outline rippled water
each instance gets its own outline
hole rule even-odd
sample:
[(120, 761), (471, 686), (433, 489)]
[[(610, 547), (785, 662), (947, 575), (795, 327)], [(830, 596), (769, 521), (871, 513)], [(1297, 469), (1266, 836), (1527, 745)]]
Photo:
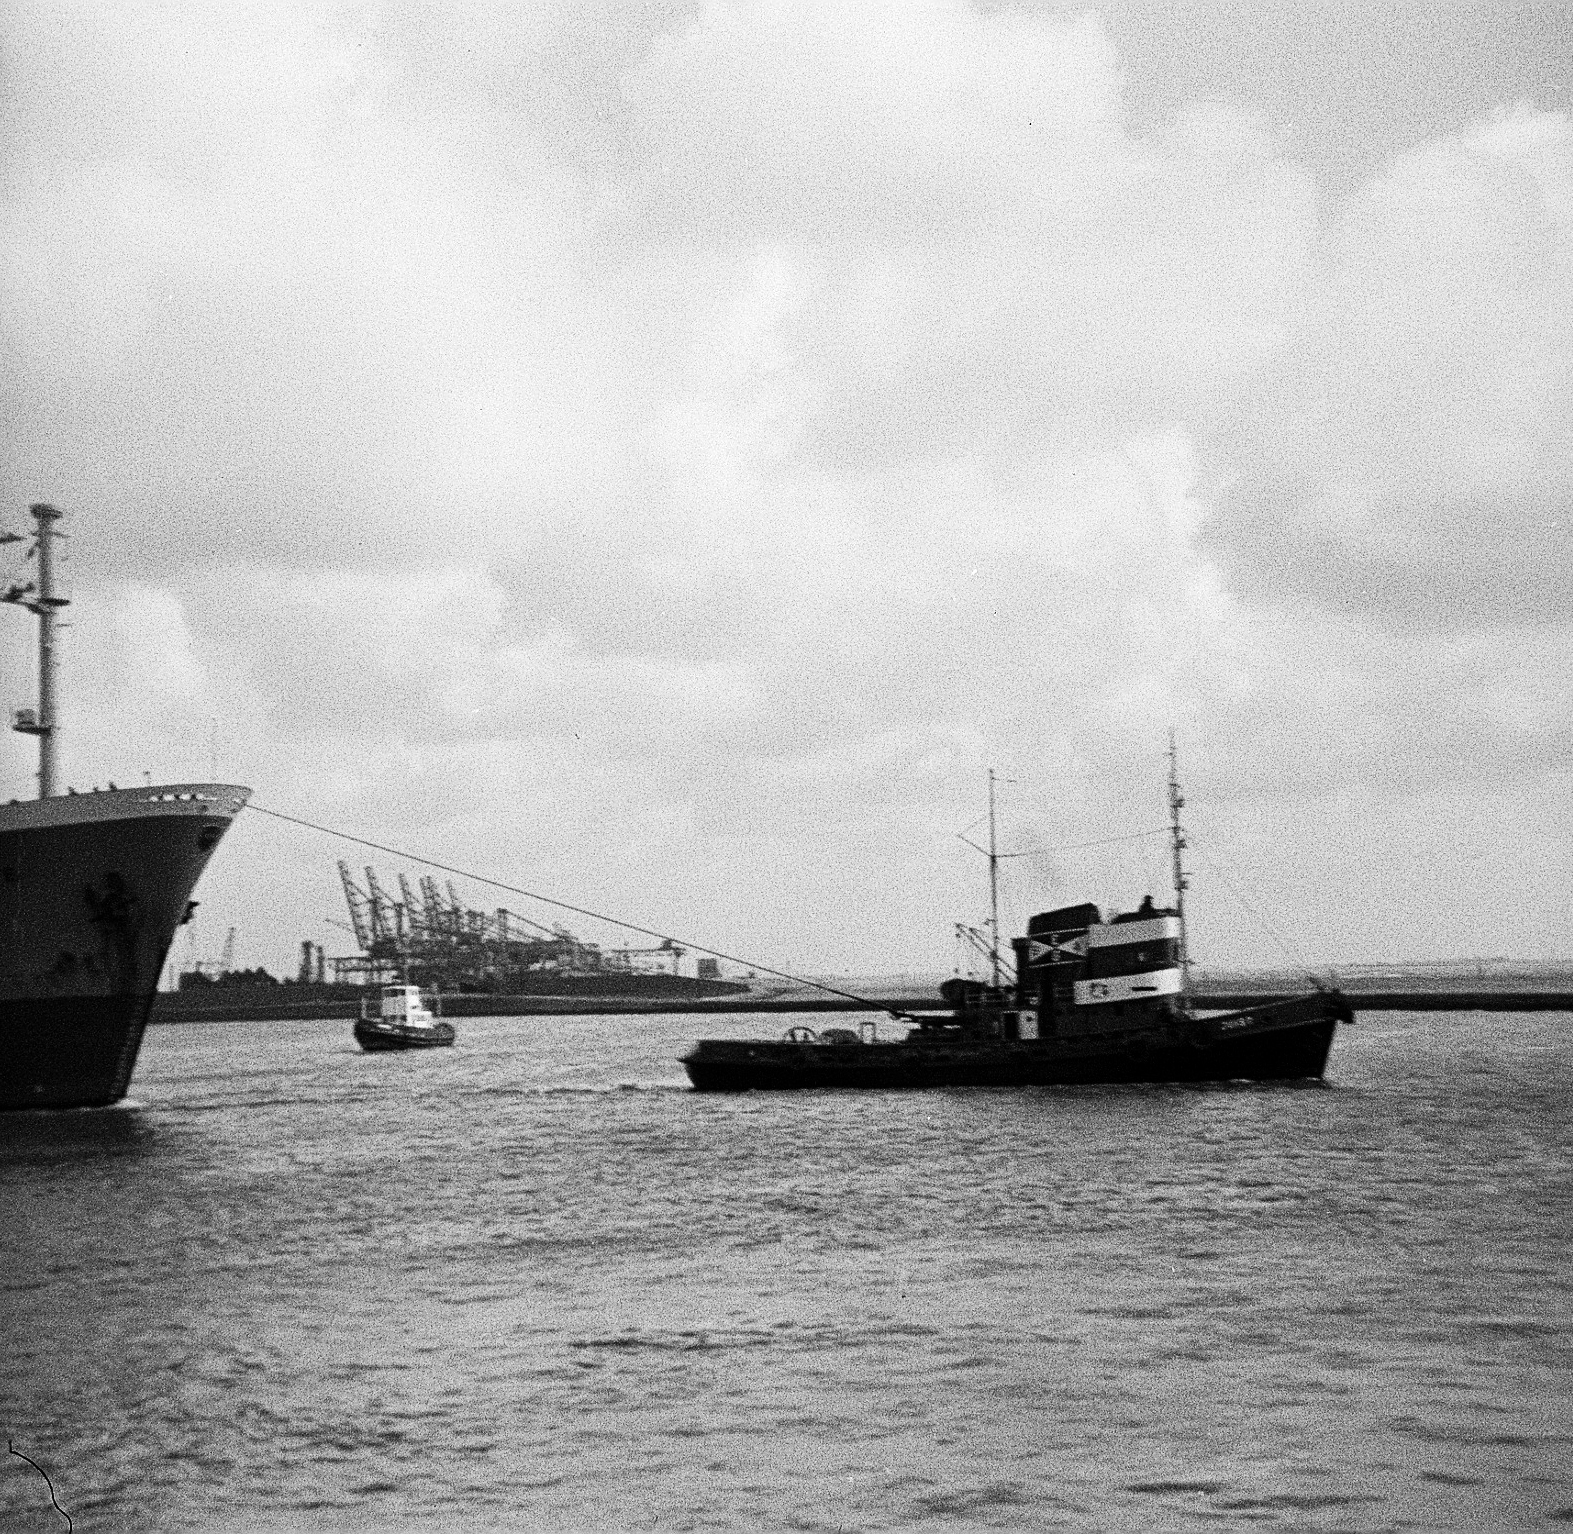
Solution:
[[(407, 1056), (359, 1054), (344, 1023), (168, 1026), (151, 1032), (127, 1107), (85, 1114), (0, 1116), (0, 1431), (46, 1467), (78, 1529), (899, 1528), (1403, 1529), (1550, 1527), (1573, 1518), (1573, 1282), (1570, 1273), (1573, 1017), (1375, 1014), (1339, 1034), (1327, 1087), (1106, 1088), (716, 1097), (689, 1093), (677, 1062), (697, 1019), (466, 1020), (456, 1049)], [(0, 1467), (0, 1528), (64, 1529), (36, 1472), (12, 1455)], [(774, 1036), (778, 1019), (703, 1020), (704, 1031)]]

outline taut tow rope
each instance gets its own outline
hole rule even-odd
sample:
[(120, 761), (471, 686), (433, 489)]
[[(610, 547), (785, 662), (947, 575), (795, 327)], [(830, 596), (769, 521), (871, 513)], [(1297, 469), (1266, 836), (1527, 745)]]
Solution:
[(783, 970), (526, 889), (496, 879), (263, 806), (252, 799), (245, 808), (264, 815), (469, 880), (673, 945), (834, 995), (874, 1011), (885, 1011), (893, 1018), (904, 1021), (907, 1015), (876, 1003), (870, 999), (811, 978), (795, 975)]

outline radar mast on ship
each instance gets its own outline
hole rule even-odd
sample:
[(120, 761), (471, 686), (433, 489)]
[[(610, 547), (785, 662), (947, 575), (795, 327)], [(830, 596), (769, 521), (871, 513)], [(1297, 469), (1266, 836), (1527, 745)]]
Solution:
[[(37, 580), (15, 583), (0, 593), (0, 600), (27, 607), (39, 618), (39, 703), (37, 709), (17, 709), (12, 729), (39, 738), (38, 798), (45, 799), (55, 795), (58, 727), (56, 705), (55, 628), (58, 609), (69, 604), (69, 600), (55, 592), (53, 543), (62, 536), (54, 526), (63, 514), (50, 504), (36, 503), (29, 508), (37, 528), (28, 557), (37, 559)], [(0, 532), (0, 544), (22, 541), (23, 534)]]

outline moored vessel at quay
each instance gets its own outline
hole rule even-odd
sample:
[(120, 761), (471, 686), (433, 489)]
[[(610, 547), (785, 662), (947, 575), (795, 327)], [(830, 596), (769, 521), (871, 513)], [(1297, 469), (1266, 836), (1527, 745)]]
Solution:
[(1016, 981), (1004, 985), (996, 945), (991, 982), (955, 978), (940, 988), (951, 1012), (918, 1020), (901, 1040), (880, 1040), (872, 1021), (859, 1028), (792, 1029), (779, 1041), (702, 1039), (682, 1061), (695, 1089), (703, 1091), (1049, 1085), (1105, 1083), (1305, 1080), (1322, 1078), (1337, 1025), (1355, 1020), (1346, 999), (1330, 988), (1231, 1011), (1209, 1011), (1190, 996), (1185, 936), (1180, 796), (1171, 747), (1170, 803), (1176, 903), (1163, 909), (1146, 900), (1136, 911), (1105, 919), (1097, 904), (1085, 903), (1040, 913), (1014, 943)]
[(154, 994), (174, 932), (189, 914), (192, 892), (212, 853), (250, 794), (236, 785), (196, 783), (56, 794), (53, 621), (64, 600), (54, 594), (50, 554), (58, 514), (51, 506), (33, 506), (38, 580), (0, 592), (0, 599), (26, 606), (40, 618), (40, 707), (18, 712), (15, 728), (39, 739), (39, 798), (0, 805), (0, 1109), (63, 1108), (107, 1105), (126, 1095)]

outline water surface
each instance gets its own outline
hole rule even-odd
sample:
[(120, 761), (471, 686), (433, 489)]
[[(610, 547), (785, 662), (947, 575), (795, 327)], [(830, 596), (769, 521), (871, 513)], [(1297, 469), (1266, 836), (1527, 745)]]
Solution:
[[(464, 1019), (456, 1049), (405, 1055), (361, 1055), (343, 1023), (182, 1025), (151, 1030), (127, 1106), (93, 1113), (0, 1115), (0, 1432), (46, 1467), (78, 1530), (559, 1529), (1411, 1529), (1557, 1527), (1573, 1520), (1573, 1281), (1570, 1274), (1573, 1019), (1557, 1014), (1372, 1014), (1336, 1040), (1327, 1087), (1096, 1088), (720, 1097), (691, 1094), (676, 1060), (696, 1032), (775, 1036), (779, 1018)], [(36, 1472), (12, 1455), (0, 1467), (0, 1529), (64, 1529)]]

